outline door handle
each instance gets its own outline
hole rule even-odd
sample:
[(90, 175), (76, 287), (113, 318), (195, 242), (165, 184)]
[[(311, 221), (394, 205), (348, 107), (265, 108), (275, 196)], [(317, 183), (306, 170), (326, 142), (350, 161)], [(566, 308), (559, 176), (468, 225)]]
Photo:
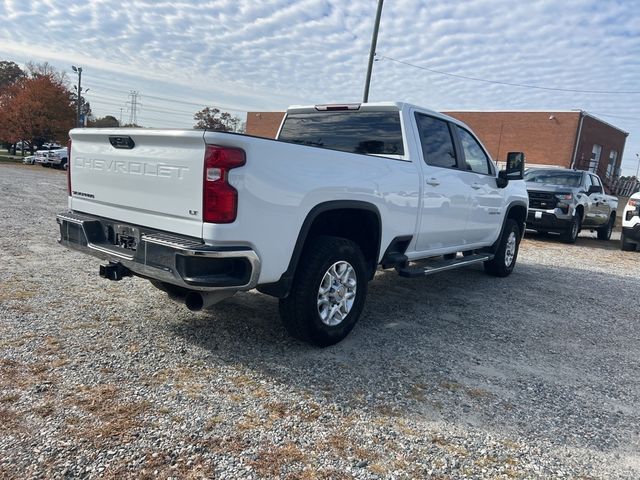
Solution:
[(436, 186), (440, 184), (440, 182), (434, 177), (427, 179), (426, 182), (429, 185)]
[(471, 186), (471, 188), (476, 189), (476, 190), (481, 188), (482, 186), (482, 185), (476, 182), (474, 182)]

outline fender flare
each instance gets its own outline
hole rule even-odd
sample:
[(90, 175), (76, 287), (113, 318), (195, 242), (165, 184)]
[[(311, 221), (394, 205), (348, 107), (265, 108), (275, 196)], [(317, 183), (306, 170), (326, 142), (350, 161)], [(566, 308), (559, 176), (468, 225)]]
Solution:
[(376, 206), (370, 202), (355, 200), (335, 200), (321, 203), (312, 208), (305, 218), (300, 229), (287, 269), (281, 276), (277, 282), (256, 286), (259, 292), (280, 298), (284, 298), (288, 296), (303, 249), (312, 226), (315, 220), (322, 214), (330, 211), (347, 209), (354, 210), (361, 210), (374, 213), (378, 222), (378, 239), (375, 258), (376, 266), (380, 253), (380, 248), (382, 236), (382, 224), (380, 212)]
[(510, 218), (510, 214), (512, 210), (516, 207), (522, 207), (525, 209), (525, 213), (524, 220), (521, 225), (517, 225), (521, 229), (520, 236), (521, 240), (524, 236), (526, 225), (526, 221), (528, 210), (526, 202), (520, 200), (516, 200), (509, 204), (507, 208), (497, 240), (493, 243), (489, 249), (490, 253), (494, 253), (497, 249), (505, 229), (507, 220)]

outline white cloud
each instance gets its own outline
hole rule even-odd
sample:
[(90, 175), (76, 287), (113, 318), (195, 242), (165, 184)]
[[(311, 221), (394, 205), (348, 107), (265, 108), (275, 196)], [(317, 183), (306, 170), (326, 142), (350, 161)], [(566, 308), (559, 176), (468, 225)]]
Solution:
[[(376, 1), (372, 0), (267, 0), (263, 1), (233, 0), (160, 2), (132, 0), (125, 5), (115, 0), (46, 0), (8, 0), (0, 4), (3, 28), (0, 32), (1, 57), (18, 61), (47, 60), (67, 70), (72, 63), (84, 66), (84, 83), (92, 89), (87, 96), (98, 114), (118, 113), (130, 89), (141, 90), (148, 124), (162, 122), (177, 126), (189, 126), (197, 104), (163, 102), (150, 96), (177, 98), (182, 101), (218, 105), (239, 110), (285, 109), (288, 104), (352, 101), (361, 99)], [(640, 90), (640, 10), (636, 1), (588, 0), (517, 2), (506, 0), (447, 1), (397, 0), (384, 4), (378, 47), (379, 54), (420, 65), (469, 76), (555, 87), (600, 90)], [(442, 76), (385, 60), (375, 63), (370, 99), (375, 100), (406, 100), (436, 109), (584, 109), (597, 114), (616, 115), (602, 118), (630, 132), (625, 155), (625, 172), (635, 171), (635, 153), (640, 151), (640, 95), (603, 95), (542, 91), (487, 84)]]

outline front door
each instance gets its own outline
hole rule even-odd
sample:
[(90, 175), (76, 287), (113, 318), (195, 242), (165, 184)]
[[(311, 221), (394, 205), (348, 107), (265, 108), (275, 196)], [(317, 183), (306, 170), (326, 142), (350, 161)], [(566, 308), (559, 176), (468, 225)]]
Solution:
[(415, 112), (417, 133), (420, 141), (423, 158), (422, 167), (423, 175), (421, 219), (416, 244), (416, 251), (421, 252), (452, 248), (464, 244), (464, 236), (469, 209), (469, 197), (466, 185), (461, 177), (450, 123), (439, 118)]
[(470, 244), (481, 244), (486, 245), (492, 243), (495, 239), (502, 216), (503, 204), (502, 196), (497, 186), (494, 168), (489, 157), (475, 137), (467, 130), (455, 125), (463, 156), (465, 169), (461, 174), (469, 193), (470, 199), (470, 208), (465, 235), (465, 243)]
[(595, 192), (589, 195), (590, 203), (591, 203), (590, 207), (592, 211), (591, 223), (598, 225), (602, 225), (607, 222), (609, 213), (607, 204), (605, 202), (603, 186), (598, 177), (594, 175), (590, 175), (592, 184), (597, 188)]

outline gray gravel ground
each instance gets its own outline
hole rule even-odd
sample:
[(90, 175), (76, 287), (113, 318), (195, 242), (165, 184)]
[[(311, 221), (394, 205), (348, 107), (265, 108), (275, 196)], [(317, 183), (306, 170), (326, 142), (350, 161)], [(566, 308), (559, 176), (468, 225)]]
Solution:
[(516, 271), (506, 279), (487, 277), (477, 267), (417, 280), (401, 279), (391, 272), (379, 272), (372, 284), (363, 317), (347, 340), (323, 351), (289, 339), (279, 323), (276, 299), (251, 292), (238, 295), (207, 312), (191, 313), (139, 278), (110, 283), (97, 277), (99, 261), (58, 247), (55, 214), (66, 207), (65, 173), (39, 167), (0, 164), (0, 478), (337, 478), (640, 478), (639, 362), (640, 358), (639, 303), (640, 253), (620, 252), (618, 241), (600, 242), (585, 232), (573, 247), (533, 234), (523, 242)]

